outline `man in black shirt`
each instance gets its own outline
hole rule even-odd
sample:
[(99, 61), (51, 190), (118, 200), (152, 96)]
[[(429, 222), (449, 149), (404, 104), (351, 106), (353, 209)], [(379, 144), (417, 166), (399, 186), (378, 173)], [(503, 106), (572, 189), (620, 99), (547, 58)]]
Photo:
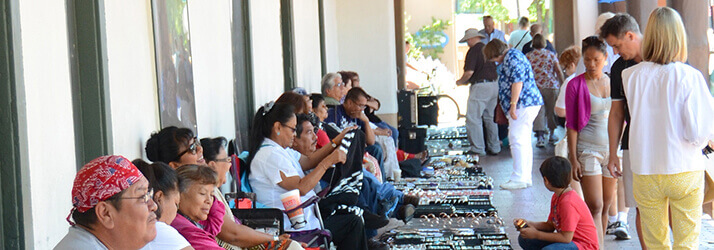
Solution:
[[(617, 177), (622, 176), (625, 189), (625, 195), (624, 200), (626, 207), (637, 207), (632, 190), (632, 180), (633, 176), (630, 165), (628, 148), (630, 115), (627, 106), (627, 99), (624, 92), (621, 73), (625, 69), (642, 61), (641, 50), (642, 35), (634, 18), (627, 14), (619, 14), (605, 21), (600, 30), (600, 35), (613, 49), (620, 57), (611, 68), (611, 90), (612, 104), (609, 116), (608, 132), (610, 157), (608, 167), (612, 175)], [(624, 221), (626, 230), (626, 217), (618, 218), (618, 222), (608, 225), (608, 232), (612, 230), (618, 239), (629, 239), (629, 235), (617, 229)], [(641, 247), (645, 248), (642, 236), (639, 211), (637, 211), (636, 227), (640, 239)], [(620, 160), (617, 154), (620, 140), (623, 153), (622, 166), (620, 166)], [(627, 208), (618, 210), (626, 215)], [(623, 123), (627, 123), (624, 130), (623, 134)], [(618, 202), (623, 199), (618, 198)]]
[(471, 84), (467, 107), (466, 122), (467, 134), (470, 144), (469, 154), (490, 155), (495, 155), (499, 153), (501, 149), (501, 145), (498, 139), (498, 128), (494, 120), (495, 109), (497, 101), (498, 90), (498, 86), (496, 82), (497, 76), (495, 63), (485, 60), (483, 53), (483, 49), (486, 45), (480, 40), (486, 37), (475, 29), (467, 29), (464, 36), (459, 42), (461, 43), (466, 42), (470, 48), (467, 53), (464, 66), (464, 72), (462, 76), (455, 84), (460, 85)]

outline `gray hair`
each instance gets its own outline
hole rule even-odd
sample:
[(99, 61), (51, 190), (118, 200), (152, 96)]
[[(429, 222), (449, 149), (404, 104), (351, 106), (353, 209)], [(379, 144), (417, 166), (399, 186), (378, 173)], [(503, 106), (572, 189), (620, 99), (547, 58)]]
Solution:
[(341, 79), (341, 75), (337, 73), (328, 73), (322, 78), (321, 83), (321, 92), (323, 96), (327, 96), (327, 95), (326, 91), (331, 89), (334, 87), (335, 81), (333, 81), (337, 78)]

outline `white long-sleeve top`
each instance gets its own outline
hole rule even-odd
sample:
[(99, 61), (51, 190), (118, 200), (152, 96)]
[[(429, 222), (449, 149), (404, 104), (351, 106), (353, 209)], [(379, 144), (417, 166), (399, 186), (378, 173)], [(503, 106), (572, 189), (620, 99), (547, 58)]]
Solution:
[(643, 62), (622, 71), (624, 93), (627, 97), (628, 105), (631, 114), (630, 141), (629, 145), (631, 166), (633, 173), (641, 175), (672, 174), (694, 171), (704, 170), (706, 159), (702, 154), (702, 150), (709, 140), (714, 140), (714, 100), (700, 71), (688, 65), (679, 62), (662, 65), (650, 62)]

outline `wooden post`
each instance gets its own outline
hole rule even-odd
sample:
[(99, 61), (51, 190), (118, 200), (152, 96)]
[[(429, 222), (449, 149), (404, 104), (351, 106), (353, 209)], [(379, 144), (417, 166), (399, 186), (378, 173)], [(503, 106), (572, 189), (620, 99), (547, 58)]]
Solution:
[(636, 20), (640, 27), (640, 29), (643, 34), (650, 14), (654, 9), (658, 7), (658, 2), (650, 0), (627, 0), (627, 12)]
[(574, 38), (574, 6), (573, 1), (553, 1), (553, 12), (554, 18), (553, 22), (554, 28), (554, 40), (556, 51), (561, 52), (566, 48), (574, 44), (575, 39)]
[(687, 34), (688, 44), (688, 61), (690, 65), (700, 70), (709, 84), (709, 77), (708, 62), (710, 57), (707, 31), (708, 19), (707, 21), (709, 7), (707, 1), (676, 0), (672, 0), (671, 7), (678, 11), (683, 20)]
[(404, 25), (404, 20), (405, 4), (404, 0), (394, 0), (394, 7), (395, 29), (395, 43), (396, 53), (395, 53), (397, 65), (397, 81), (398, 79), (397, 86), (400, 91), (405, 88), (406, 59), (405, 52)]

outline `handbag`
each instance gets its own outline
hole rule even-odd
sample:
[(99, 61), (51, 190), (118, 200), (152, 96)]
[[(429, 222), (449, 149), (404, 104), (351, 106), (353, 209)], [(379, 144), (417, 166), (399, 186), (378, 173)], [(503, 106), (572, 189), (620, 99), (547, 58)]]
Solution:
[(499, 102), (497, 102), (497, 104), (495, 108), (494, 117), (494, 122), (500, 125), (507, 125), (510, 123), (509, 122)]
[(703, 203), (708, 203), (714, 201), (714, 177), (711, 172), (707, 169), (705, 169), (705, 179), (704, 198)]
[[(704, 195), (703, 203), (708, 203), (714, 201), (714, 173), (710, 172), (709, 167), (710, 166), (705, 165)], [(702, 151), (703, 154), (708, 158), (709, 158), (708, 155), (714, 152), (714, 149), (713, 149), (707, 145)], [(710, 158), (709, 161), (710, 164), (712, 161)]]

